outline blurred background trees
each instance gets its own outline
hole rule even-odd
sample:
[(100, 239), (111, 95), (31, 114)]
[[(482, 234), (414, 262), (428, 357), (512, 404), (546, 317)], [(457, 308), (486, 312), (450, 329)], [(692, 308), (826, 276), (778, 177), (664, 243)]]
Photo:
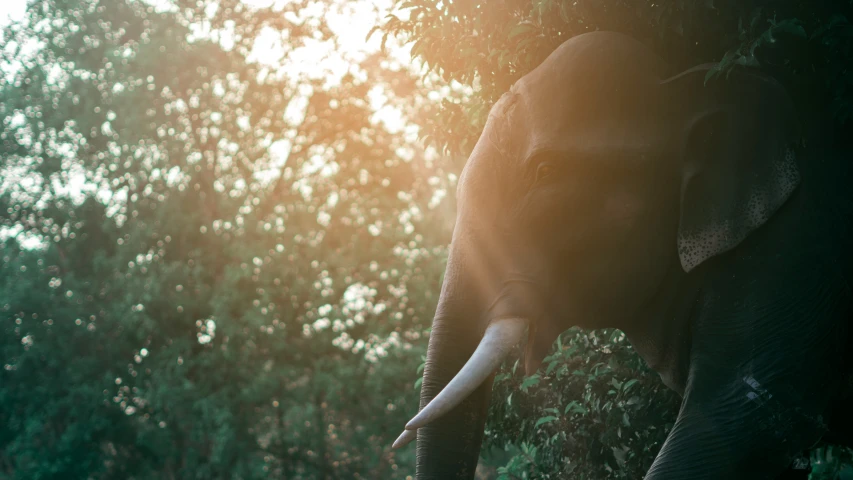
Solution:
[[(627, 31), (655, 46), (676, 66), (723, 59), (771, 68), (804, 93), (825, 95), (840, 125), (850, 118), (850, 73), (837, 58), (849, 58), (851, 32), (847, 2), (687, 2), (383, 2), (246, 0), (240, 1), (39, 0), (29, 3), (22, 17), (3, 28), (0, 43), (0, 428), (0, 478), (28, 479), (197, 478), (402, 479), (414, 473), (414, 449), (389, 450), (399, 428), (417, 408), (417, 381), (452, 230), (454, 182), (494, 100), (567, 37), (599, 27)], [(524, 378), (511, 360), (499, 374), (487, 434), (482, 475), (503, 478), (636, 478), (652, 461), (676, 412), (678, 401), (641, 362), (618, 331), (583, 332), (566, 331), (537, 375)], [(847, 452), (827, 446), (813, 452), (824, 478), (836, 478)]]
[[(2, 145), (0, 316), (0, 478), (403, 478), (411, 472), (413, 452), (390, 453), (390, 445), (418, 398), (412, 388), (440, 279), (454, 208), (440, 197), (453, 183), (434, 155), (417, 144), (416, 116), (429, 113), (424, 85), (398, 57), (341, 48), (328, 19), (365, 5), (283, 1), (251, 6), (238, 1), (150, 3), (134, 1), (49, 0), (32, 3), (21, 20), (3, 30)], [(361, 44), (369, 24), (357, 35)]]

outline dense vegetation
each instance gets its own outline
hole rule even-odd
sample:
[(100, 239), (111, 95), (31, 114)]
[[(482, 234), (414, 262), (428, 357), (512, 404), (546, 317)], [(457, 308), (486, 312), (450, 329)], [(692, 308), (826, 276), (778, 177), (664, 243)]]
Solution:
[(135, 1), (56, 0), (34, 3), (24, 21), (3, 31), (2, 63), (7, 82), (0, 92), (3, 242), (0, 251), (0, 478), (34, 479), (117, 478), (403, 478), (411, 472), (413, 452), (390, 453), (390, 444), (418, 400), (413, 384), (442, 271), (453, 205), (432, 199), (452, 181), (415, 142), (411, 120), (392, 131), (375, 118), (377, 96), (409, 118), (428, 109), (409, 70), (390, 57), (371, 55), (355, 60), (334, 80), (323, 72), (291, 72), (251, 60), (254, 38), (262, 34), (283, 45), (282, 56), (298, 58), (300, 48), (332, 38), (323, 11), (348, 6), (289, 3), (285, 7), (250, 8), (237, 1), (220, 1), (217, 8), (187, 0), (164, 12)]
[[(414, 449), (389, 450), (399, 428), (417, 408), (417, 380), (453, 223), (453, 183), (491, 102), (566, 37), (597, 27), (629, 31), (655, 44), (676, 65), (723, 58), (787, 66), (792, 76), (811, 71), (802, 86), (824, 81), (840, 123), (850, 118), (850, 74), (844, 62), (852, 40), (846, 1), (816, 9), (807, 2), (778, 2), (758, 11), (754, 2), (501, 2), (405, 3), (377, 35), (414, 41), (412, 51), (434, 71), (412, 69), (393, 51), (353, 53), (338, 41), (325, 13), (362, 8), (352, 2), (172, 1), (168, 9), (133, 0), (41, 0), (30, 4), (23, 21), (4, 28), (0, 43), (0, 366), (0, 479), (213, 478), (402, 479), (413, 473)], [(650, 464), (676, 412), (677, 400), (639, 360), (618, 331), (580, 332), (566, 331), (538, 374), (525, 378), (510, 361), (498, 376), (483, 463), (509, 478), (635, 478)], [(840, 451), (822, 447), (812, 453), (824, 478), (835, 478)], [(307, 46), (345, 60), (312, 71)], [(279, 46), (274, 59), (264, 58), (256, 44)], [(782, 57), (767, 45), (771, 39), (787, 38)], [(446, 156), (419, 144), (419, 138), (447, 147)], [(395, 110), (402, 121), (386, 121)]]
[(536, 66), (567, 38), (589, 31), (604, 30), (623, 32), (647, 44), (672, 65), (675, 73), (703, 62), (721, 62), (717, 73), (723, 73), (736, 64), (759, 67), (776, 76), (792, 90), (804, 105), (816, 104), (828, 109), (841, 125), (853, 120), (853, 72), (848, 67), (853, 53), (853, 4), (848, 0), (594, 0), (509, 0), (494, 2), (414, 0), (398, 0), (395, 13), (388, 16), (380, 28), (385, 38), (396, 37), (413, 42), (412, 53), (443, 79), (477, 87), (475, 96), (445, 100), (442, 112), (430, 126), (431, 140), (453, 152), (466, 153), (478, 136), (490, 105), (519, 78)]

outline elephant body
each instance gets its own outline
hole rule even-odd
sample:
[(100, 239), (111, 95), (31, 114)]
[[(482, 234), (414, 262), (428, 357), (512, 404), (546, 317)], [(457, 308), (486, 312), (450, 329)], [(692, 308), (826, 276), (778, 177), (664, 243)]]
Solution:
[(853, 177), (847, 139), (834, 137), (822, 119), (803, 118), (786, 90), (770, 76), (740, 67), (727, 78), (706, 82), (709, 64), (677, 74), (643, 44), (618, 33), (592, 32), (569, 39), (497, 101), (459, 180), (457, 221), (429, 343), (419, 410), (395, 444), (397, 448), (417, 438), (417, 479), (472, 479), (477, 462), (494, 371), (513, 346), (526, 338), (525, 370), (533, 374), (558, 335), (571, 326), (621, 328), (636, 350), (683, 399), (678, 418), (645, 478), (649, 480), (771, 479), (785, 473), (793, 458), (822, 438), (853, 444), (853, 328), (853, 248)]
[[(721, 255), (691, 273), (700, 285), (685, 327), (688, 340), (680, 346), (684, 353), (665, 373), (677, 380), (670, 386), (684, 396), (678, 419), (646, 478), (655, 479), (776, 478), (797, 454), (813, 446), (821, 437), (853, 447), (853, 418), (849, 412), (853, 402), (853, 336), (850, 329), (853, 316), (853, 248), (853, 210), (848, 196), (852, 185), (848, 159), (829, 153), (823, 162), (814, 155), (824, 153), (819, 150), (798, 160), (804, 177), (799, 188), (773, 218), (733, 250)], [(638, 350), (643, 355), (642, 342), (637, 342)], [(649, 358), (657, 357), (653, 348)]]

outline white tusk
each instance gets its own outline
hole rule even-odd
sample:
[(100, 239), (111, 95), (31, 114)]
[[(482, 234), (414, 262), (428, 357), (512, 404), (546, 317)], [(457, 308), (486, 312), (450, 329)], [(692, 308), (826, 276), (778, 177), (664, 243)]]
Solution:
[(527, 323), (526, 319), (515, 317), (495, 320), (488, 326), (481, 341), (475, 351), (466, 363), (451, 381), (447, 384), (443, 390), (406, 425), (406, 430), (415, 430), (426, 425), (445, 414), (459, 404), (481, 385), (486, 378), (493, 373), (510, 351), (523, 337)]
[(417, 438), (417, 430), (404, 430), (401, 434), (395, 441), (392, 445), (392, 449), (397, 449), (403, 447)]

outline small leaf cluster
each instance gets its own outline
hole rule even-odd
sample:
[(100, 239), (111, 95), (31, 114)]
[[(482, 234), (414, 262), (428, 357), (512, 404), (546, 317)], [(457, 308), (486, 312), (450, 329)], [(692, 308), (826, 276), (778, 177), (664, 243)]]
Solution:
[(487, 446), (514, 452), (519, 445), (521, 450), (502, 467), (506, 474), (522, 478), (553, 479), (570, 477), (581, 479), (622, 478), (641, 478), (652, 462), (677, 414), (679, 397), (662, 384), (656, 373), (652, 372), (633, 350), (620, 330), (605, 330), (586, 332), (579, 329), (570, 329), (559, 337), (550, 355), (545, 358), (538, 372), (526, 377), (519, 370), (520, 360), (506, 362), (496, 377), (487, 430)]
[(816, 448), (810, 452), (810, 457), (811, 471), (810, 480), (853, 480), (853, 450), (842, 448), (832, 445), (826, 445)]

